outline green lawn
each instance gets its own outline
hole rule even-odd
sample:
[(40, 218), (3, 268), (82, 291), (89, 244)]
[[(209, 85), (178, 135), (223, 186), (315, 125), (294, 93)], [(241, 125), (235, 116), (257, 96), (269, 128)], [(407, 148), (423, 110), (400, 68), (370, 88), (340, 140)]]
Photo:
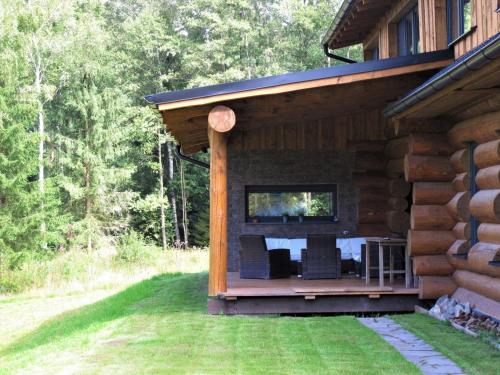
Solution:
[(500, 352), (490, 345), (476, 338), (467, 335), (458, 331), (450, 325), (422, 314), (412, 314), (392, 316), (391, 318), (416, 335), (428, 342), (435, 348), (454, 361), (469, 375), (477, 374), (480, 375), (496, 375), (500, 373)]
[(70, 373), (134, 374), (145, 373), (194, 374), (419, 374), (418, 370), (383, 340), (352, 317), (243, 317), (209, 316), (205, 314), (207, 273), (189, 274), (166, 274), (143, 281), (114, 294), (110, 294), (99, 300), (97, 294), (47, 298), (13, 299), (0, 302), (0, 315), (3, 321), (0, 325), (0, 373), (39, 373), (43, 374)]

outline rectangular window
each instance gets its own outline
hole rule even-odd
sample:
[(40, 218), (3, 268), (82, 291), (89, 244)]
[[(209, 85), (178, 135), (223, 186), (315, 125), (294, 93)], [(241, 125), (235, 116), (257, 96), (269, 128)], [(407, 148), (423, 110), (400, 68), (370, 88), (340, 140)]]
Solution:
[(250, 223), (256, 223), (321, 222), (328, 222), (337, 221), (337, 185), (278, 185), (276, 186), (246, 186), (246, 221)]
[(419, 24), (418, 7), (414, 7), (414, 8), (401, 18), (397, 25), (398, 35), (398, 56), (416, 55), (419, 51)]
[(457, 39), (472, 29), (472, 0), (447, 0), (447, 17), (448, 39), (448, 43), (451, 44)]

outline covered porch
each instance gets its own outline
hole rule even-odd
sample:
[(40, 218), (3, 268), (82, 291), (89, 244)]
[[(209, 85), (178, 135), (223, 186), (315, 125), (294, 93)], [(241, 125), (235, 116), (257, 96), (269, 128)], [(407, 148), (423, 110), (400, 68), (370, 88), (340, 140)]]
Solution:
[[(208, 312), (213, 313), (238, 314), (282, 313), (296, 314), (350, 312), (411, 311), (422, 296), (415, 280), (411, 279), (412, 268), (404, 245), (395, 250), (385, 246), (386, 256), (366, 243), (370, 238), (392, 238), (405, 242), (410, 220), (409, 209), (412, 203), (412, 186), (404, 180), (404, 157), (406, 145), (389, 142), (388, 132), (394, 131), (382, 115), (383, 109), (452, 61), (449, 50), (411, 56), (342, 66), (149, 96), (149, 100), (157, 105), (168, 128), (180, 144), (182, 152), (189, 155), (210, 149), (210, 255)], [(290, 269), (279, 277), (249, 276), (241, 272), (245, 250), (240, 239), (244, 236), (260, 236), (267, 241), (264, 251), (271, 252), (276, 248), (288, 249), (289, 257), (280, 259), (282, 269)], [(338, 248), (338, 261), (329, 260), (338, 270), (333, 277), (304, 279), (304, 254), (313, 254), (306, 240), (308, 235), (333, 236), (333, 252)], [(298, 194), (317, 197), (323, 204), (321, 209), (285, 207), (274, 202), (295, 199)], [(288, 241), (289, 246), (274, 246), (267, 240)], [(344, 243), (353, 241), (349, 251), (344, 251)], [(439, 126), (434, 122), (426, 127), (431, 131)], [(301, 240), (300, 246), (290, 244)], [(267, 208), (262, 202), (270, 202)]]

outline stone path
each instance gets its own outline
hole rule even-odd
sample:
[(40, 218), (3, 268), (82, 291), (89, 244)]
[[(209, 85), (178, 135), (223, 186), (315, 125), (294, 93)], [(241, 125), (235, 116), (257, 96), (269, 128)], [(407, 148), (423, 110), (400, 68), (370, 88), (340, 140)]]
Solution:
[(358, 318), (361, 323), (377, 332), (389, 343), (395, 347), (407, 360), (415, 364), (421, 370), (424, 375), (465, 375), (465, 372), (453, 362), (424, 341), (418, 338), (398, 324), (389, 318), (385, 317), (379, 318)]

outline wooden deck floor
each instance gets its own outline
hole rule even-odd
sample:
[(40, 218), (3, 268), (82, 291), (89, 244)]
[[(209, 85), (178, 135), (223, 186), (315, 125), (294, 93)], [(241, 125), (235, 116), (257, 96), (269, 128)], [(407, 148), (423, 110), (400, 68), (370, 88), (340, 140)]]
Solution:
[(418, 294), (418, 288), (405, 288), (404, 279), (396, 279), (392, 286), (386, 279), (386, 285), (381, 288), (378, 285), (378, 280), (374, 278), (368, 286), (364, 279), (358, 278), (353, 275), (346, 275), (339, 279), (315, 280), (304, 280), (295, 276), (285, 279), (262, 280), (256, 279), (241, 279), (238, 272), (228, 272), (228, 283), (227, 292), (221, 296), (228, 299), (240, 297), (249, 297), (304, 296), (305, 298), (313, 296), (328, 296), (349, 295), (368, 296), (375, 297), (381, 295), (414, 295)]

